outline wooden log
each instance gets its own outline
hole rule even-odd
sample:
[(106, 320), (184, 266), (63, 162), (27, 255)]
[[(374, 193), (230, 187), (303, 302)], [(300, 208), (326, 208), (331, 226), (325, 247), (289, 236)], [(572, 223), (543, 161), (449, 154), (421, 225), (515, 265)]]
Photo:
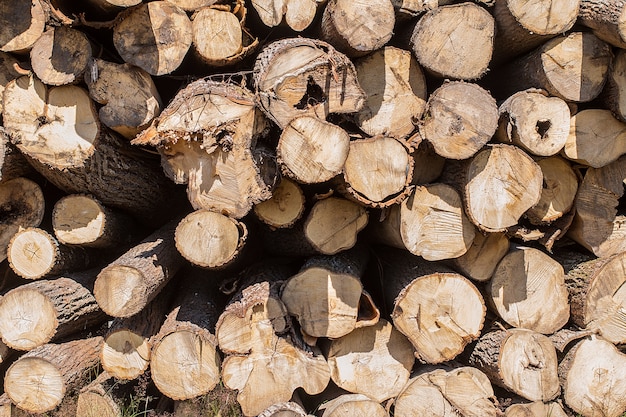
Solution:
[(582, 164), (596, 168), (607, 165), (616, 160), (622, 155), (626, 153), (626, 123), (614, 117), (610, 110), (600, 109), (585, 109), (572, 116), (570, 126), (570, 131), (563, 149), (563, 155), (569, 159)]
[(461, 353), (467, 344), (478, 338), (483, 325), (486, 309), (483, 298), (478, 290), (469, 280), (437, 263), (428, 262), (405, 251), (397, 249), (381, 249), (377, 250), (382, 268), (386, 305), (392, 308), (391, 317), (396, 328), (406, 336), (414, 346), (416, 357), (422, 361), (433, 364), (451, 360)]
[(617, 49), (614, 53), (604, 89), (599, 98), (603, 102), (603, 107), (611, 111), (615, 117), (622, 121), (626, 121), (626, 85), (624, 85), (624, 78), (626, 75), (626, 53), (621, 49)]
[(141, 4), (128, 10), (121, 21), (113, 29), (113, 41), (115, 48), (125, 62), (136, 66), (155, 76), (169, 74), (180, 66), (192, 43), (192, 25), (184, 10), (175, 5), (165, 1), (159, 1)]
[[(10, 138), (4, 128), (0, 128), (0, 183), (3, 183), (12, 179), (29, 175), (33, 172), (33, 168), (17, 148), (10, 142)], [(2, 105), (0, 99), (0, 111)]]
[(492, 56), (495, 28), (495, 22), (491, 14), (478, 5), (468, 2), (439, 7), (427, 12), (418, 20), (411, 37), (411, 47), (419, 63), (426, 69), (439, 77), (466, 80), (474, 80), (482, 77), (486, 72)]
[(253, 0), (251, 3), (263, 23), (269, 27), (274, 27), (280, 25), (283, 21), (292, 29), (297, 32), (303, 31), (311, 25), (314, 21), (319, 3), (315, 0)]
[(80, 389), (77, 400), (76, 407), (76, 417), (118, 417), (122, 416), (122, 409), (114, 397), (112, 390), (113, 387), (111, 383), (112, 376), (105, 372), (101, 372), (98, 377)]
[(456, 258), (450, 260), (452, 267), (460, 273), (474, 281), (485, 282), (489, 281), (493, 275), (500, 260), (508, 253), (510, 245), (509, 240), (505, 233), (475, 233), (475, 237), (466, 253)]
[(262, 153), (256, 153), (260, 147), (255, 147), (256, 140), (264, 134), (268, 122), (254, 104), (254, 96), (249, 90), (236, 84), (200, 79), (188, 85), (178, 93), (151, 126), (134, 139), (133, 144), (149, 144), (158, 148), (166, 175), (178, 184), (187, 184), (188, 198), (195, 210), (204, 208), (237, 218), (245, 217), (254, 204), (271, 197), (271, 190), (276, 181), (275, 164)]
[(94, 283), (98, 270), (91, 270), (80, 273), (74, 272), (54, 279), (34, 281), (10, 290), (0, 299), (0, 314), (3, 318), (0, 324), (0, 333), (4, 342), (10, 347), (17, 350), (31, 350), (51, 341), (56, 341), (73, 333), (99, 324), (105, 321), (106, 316), (99, 307), (92, 293)]
[(214, 0), (171, 0), (170, 2), (175, 5), (188, 12), (193, 12), (202, 8), (214, 5), (218, 1)]
[[(92, 58), (89, 62), (84, 78), (91, 98), (96, 102), (102, 105), (98, 111), (99, 120), (103, 124), (128, 139), (132, 139), (141, 131), (146, 128), (161, 111), (163, 107), (162, 101), (153, 80), (147, 72), (140, 68), (127, 63), (118, 64), (97, 58)], [(133, 94), (127, 93), (133, 90)]]
[[(455, 408), (445, 397), (438, 386), (434, 385), (429, 378), (430, 372), (424, 372), (411, 378), (394, 401), (394, 415), (409, 417), (454, 417), (458, 416), (458, 412)], [(445, 371), (439, 370), (444, 373)]]
[(19, 53), (26, 52), (31, 49), (36, 40), (43, 34), (48, 17), (42, 1), (37, 0), (29, 2), (21, 2), (17, 4), (3, 4), (0, 8), (0, 26), (2, 30), (0, 33), (0, 50), (4, 52), (14, 52)]
[(7, 370), (4, 381), (5, 391), (17, 407), (29, 412), (40, 413), (50, 411), (60, 404), (65, 395), (81, 388), (98, 363), (98, 356), (103, 340), (101, 336), (87, 339), (81, 339), (60, 344), (46, 344), (30, 351), (23, 355)]
[(619, 48), (626, 48), (626, 8), (626, 3), (620, 0), (580, 0), (579, 22), (592, 29), (594, 34), (599, 38)]
[(262, 222), (273, 228), (288, 228), (293, 226), (302, 216), (305, 210), (305, 196), (300, 186), (295, 182), (287, 178), (282, 177), (279, 183), (273, 191), (271, 198), (255, 205), (253, 211), (256, 217)]
[(403, 22), (412, 19), (427, 11), (437, 8), (442, 2), (435, 0), (391, 0), (396, 13), (396, 21)]
[(626, 176), (626, 156), (622, 156), (618, 160), (598, 169), (592, 168), (587, 169), (585, 176), (579, 188), (574, 205), (576, 212), (572, 225), (567, 235), (599, 257), (604, 257), (626, 250), (626, 218), (618, 212), (619, 199), (624, 195), (623, 181)]
[(78, 271), (93, 267), (97, 260), (94, 254), (81, 247), (74, 247), (61, 244), (56, 238), (41, 228), (30, 227), (18, 231), (11, 239), (7, 248), (7, 258), (11, 267), (15, 273), (24, 278), (34, 280), (59, 274), (70, 271)]
[(422, 185), (434, 182), (440, 177), (445, 165), (446, 159), (436, 153), (428, 141), (421, 141), (418, 145), (412, 139), (411, 142), (413, 146), (417, 146), (412, 155), (414, 160), (413, 166), (412, 183), (414, 185)]
[(3, 105), (3, 101), (2, 96), (5, 88), (8, 83), (13, 80), (23, 75), (20, 65), (19, 61), (12, 55), (8, 53), (0, 51), (0, 113), (2, 113)]
[(272, 405), (259, 414), (257, 417), (312, 417), (303, 409), (301, 405), (295, 402), (290, 401)]
[(426, 81), (422, 70), (417, 61), (409, 51), (390, 46), (386, 46), (366, 56), (355, 61), (355, 66), (359, 83), (366, 95), (366, 99), (362, 109), (356, 113), (355, 120), (360, 129), (370, 136), (382, 135), (399, 139), (405, 139), (415, 130), (417, 121), (421, 118), (425, 108), (427, 98)]
[(546, 336), (526, 329), (494, 330), (484, 334), (472, 349), (468, 360), (470, 365), (476, 367), (484, 372), (494, 384), (504, 388), (531, 401), (547, 401), (555, 399), (560, 392), (560, 388), (557, 370), (558, 365), (555, 347)]
[(365, 100), (365, 94), (359, 85), (354, 66), (347, 57), (325, 42), (306, 38), (291, 38), (276, 41), (265, 46), (258, 55), (253, 70), (254, 76), (253, 80), (258, 104), (267, 116), (283, 128), (295, 117), (305, 115), (316, 116), (324, 120), (331, 113), (353, 113), (362, 108)]
[(506, 408), (504, 415), (506, 417), (542, 417), (546, 416), (559, 417), (567, 417), (567, 415), (558, 401), (545, 403), (541, 401), (534, 401), (536, 402), (514, 404)]
[(545, 91), (532, 89), (515, 93), (499, 106), (499, 119), (498, 128), (495, 135), (497, 140), (503, 143), (510, 143), (518, 146), (530, 153), (539, 156), (549, 156), (557, 154), (565, 145), (568, 138), (570, 127), (570, 109), (565, 101), (557, 97), (550, 97)]
[(373, 223), (369, 230), (369, 235), (375, 240), (385, 244), (407, 250), (411, 253), (430, 261), (456, 258), (466, 253), (474, 241), (476, 228), (463, 212), (463, 203), (460, 195), (453, 187), (440, 183), (436, 183), (423, 186), (416, 186), (408, 197), (398, 205), (391, 207), (384, 220), (378, 223)]
[(538, 249), (527, 247), (519, 246), (513, 248), (499, 263), (488, 286), (488, 298), (497, 313), (505, 322), (514, 327), (527, 329), (544, 334), (552, 334), (561, 328), (568, 322), (570, 315), (570, 309), (564, 271), (562, 265)]
[(176, 249), (174, 239), (174, 231), (179, 219), (175, 219), (162, 227), (102, 269), (95, 282), (94, 289), (94, 295), (101, 308), (108, 314), (114, 317), (129, 317), (141, 311), (148, 303), (152, 301), (182, 266), (183, 258)]
[(498, 109), (494, 98), (485, 90), (477, 84), (456, 81), (445, 83), (430, 95), (424, 115), (420, 123), (420, 132), (423, 138), (432, 145), (436, 153), (445, 158), (454, 159), (467, 159), (477, 153), (493, 136), (498, 125)]
[(20, 177), (0, 182), (0, 213), (2, 213), (3, 220), (0, 224), (0, 260), (5, 260), (7, 256), (7, 249), (10, 241), (20, 228), (38, 227), (41, 223), (44, 217), (45, 203), (43, 192), (40, 186), (35, 182), (26, 178)]
[(322, 417), (340, 417), (359, 416), (384, 417), (388, 415), (382, 405), (366, 396), (361, 394), (344, 394), (321, 405), (318, 409), (323, 410)]
[(164, 175), (156, 160), (146, 153), (136, 150), (99, 124), (93, 104), (84, 88), (70, 85), (48, 88), (34, 77), (21, 77), (9, 83), (5, 91), (4, 124), (13, 142), (41, 174), (57, 187), (67, 193), (88, 193), (94, 195), (105, 205), (124, 210), (139, 218), (142, 222), (153, 226), (161, 224), (172, 216), (172, 212), (179, 206), (178, 191)]
[(626, 379), (624, 375), (626, 356), (617, 349), (614, 345), (600, 337), (591, 336), (577, 343), (567, 354), (559, 366), (559, 375), (563, 388), (563, 397), (565, 402), (574, 412), (590, 416), (600, 415), (610, 417), (620, 417), (626, 409)]

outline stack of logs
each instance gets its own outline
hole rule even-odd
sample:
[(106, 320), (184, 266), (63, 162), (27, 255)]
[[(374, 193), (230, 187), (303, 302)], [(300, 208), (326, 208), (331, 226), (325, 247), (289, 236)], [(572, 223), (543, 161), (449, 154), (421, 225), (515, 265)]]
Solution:
[(78, 417), (121, 416), (121, 398), (112, 395), (122, 382), (145, 378), (185, 416), (185, 402), (208, 394), (219, 384), (235, 391), (244, 416), (466, 416), (621, 416), (626, 410), (626, 203), (626, 2), (622, 0), (327, 0), (83, 0), (31, 0), (0, 3), (0, 108), (2, 119), (0, 158), (0, 358), (5, 387), (0, 402), (1, 416), (56, 411), (72, 396)]

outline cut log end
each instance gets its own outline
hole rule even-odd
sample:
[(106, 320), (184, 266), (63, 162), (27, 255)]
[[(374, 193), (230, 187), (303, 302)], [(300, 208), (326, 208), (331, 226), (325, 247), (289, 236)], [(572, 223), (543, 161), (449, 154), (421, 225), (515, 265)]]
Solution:
[(151, 348), (147, 338), (130, 330), (119, 330), (111, 333), (105, 339), (101, 354), (101, 362), (104, 370), (118, 378), (124, 380), (131, 380), (140, 376), (147, 369), (150, 362), (151, 354)]
[(5, 376), (5, 390), (12, 400), (19, 408), (36, 413), (43, 413), (51, 410), (61, 403), (66, 391), (66, 385), (63, 376), (57, 366), (44, 359), (36, 357), (30, 357), (21, 359), (12, 365), (7, 372)]
[(0, 314), (2, 318), (0, 325), (0, 333), (4, 342), (8, 346), (17, 350), (30, 350), (45, 343), (49, 342), (54, 335), (58, 325), (57, 312), (52, 302), (38, 291), (18, 288), (7, 293), (0, 301)]
[(287, 178), (282, 178), (281, 181), (274, 190), (270, 199), (255, 205), (254, 210), (255, 215), (264, 223), (272, 227), (281, 228), (287, 228), (293, 226), (296, 222), (303, 215), (305, 208), (305, 196), (300, 186)]
[(110, 265), (100, 272), (94, 286), (94, 295), (103, 311), (112, 316), (117, 317), (129, 317), (139, 312), (146, 304), (145, 296), (146, 288), (145, 279), (141, 271), (132, 267), (121, 265)]
[(43, 277), (49, 273), (54, 267), (60, 255), (59, 249), (59, 245), (56, 239), (42, 229), (34, 228), (29, 228), (16, 233), (10, 242), (7, 251), (7, 257), (12, 269), (19, 275), (28, 279), (38, 279)]

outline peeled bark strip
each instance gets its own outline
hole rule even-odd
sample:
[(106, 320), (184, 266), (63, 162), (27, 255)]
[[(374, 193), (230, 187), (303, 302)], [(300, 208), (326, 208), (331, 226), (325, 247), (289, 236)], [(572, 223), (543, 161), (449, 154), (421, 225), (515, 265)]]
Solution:
[(122, 413), (120, 405), (116, 402), (111, 392), (111, 382), (112, 376), (103, 371), (97, 378), (81, 389), (77, 400), (76, 411), (76, 415), (82, 417), (120, 417)]
[(45, 84), (55, 86), (74, 83), (82, 81), (82, 77), (92, 56), (92, 49), (89, 41), (84, 33), (66, 26), (49, 28), (34, 44), (30, 52), (32, 68), (36, 76)]
[(2, 220), (0, 220), (0, 260), (5, 260), (7, 256), (7, 249), (10, 241), (20, 228), (38, 227), (42, 221), (44, 216), (45, 204), (44, 196), (41, 187), (36, 183), (26, 178), (19, 177), (4, 182), (0, 182), (0, 212)]
[(245, 88), (233, 83), (223, 83), (201, 79), (188, 85), (178, 93), (157, 119), (132, 142), (136, 144), (150, 144), (159, 150), (166, 175), (179, 184), (187, 184), (188, 198), (195, 210), (204, 208), (237, 218), (245, 217), (255, 203), (271, 198), (271, 190), (276, 180), (275, 164), (271, 158), (257, 152), (256, 143), (267, 127), (267, 121), (255, 106), (253, 94)]
[(332, 380), (341, 388), (353, 393), (363, 394), (376, 401), (381, 402), (396, 396), (402, 389), (408, 380), (415, 360), (412, 344), (390, 323), (385, 320), (380, 320), (377, 324), (357, 329), (347, 335), (331, 341), (327, 356)]
[(565, 36), (555, 37), (530, 53), (506, 64), (497, 71), (498, 75), (492, 90), (502, 96), (508, 97), (518, 91), (534, 88), (540, 88), (547, 91), (550, 95), (559, 97), (567, 101), (578, 102), (587, 102), (597, 97), (602, 90), (606, 80), (612, 56), (611, 47), (589, 32), (572, 32)]
[[(298, 273), (287, 280), (282, 290), (281, 299), (288, 311), (299, 323), (303, 332), (309, 336), (335, 338), (345, 336), (357, 328), (374, 325), (377, 321), (380, 315), (375, 306), (367, 306), (367, 298), (363, 294), (363, 288), (361, 280), (367, 266), (368, 256), (366, 248), (359, 246), (332, 256), (321, 256), (309, 258), (303, 265)], [(370, 313), (364, 317), (362, 313)]]
[(335, 125), (311, 116), (302, 116), (291, 120), (285, 127), (281, 133), (277, 148), (277, 157), (282, 169), (283, 174), (301, 183), (309, 184), (325, 182), (339, 174), (343, 168), (350, 149), (350, 137), (345, 130)]
[(394, 306), (391, 315), (395, 327), (410, 340), (415, 349), (415, 356), (424, 362), (435, 364), (451, 360), (461, 353), (467, 344), (478, 338), (483, 325), (486, 311), (484, 301), (479, 291), (469, 280), (437, 263), (430, 263), (405, 251), (395, 249), (381, 250), (377, 250), (382, 265), (387, 306)]
[(277, 26), (284, 20), (291, 29), (298, 32), (302, 31), (311, 25), (315, 17), (319, 2), (315, 0), (252, 0), (251, 2), (256, 11), (264, 24), (269, 27), (273, 27)]
[(606, 84), (600, 97), (605, 107), (613, 113), (615, 117), (622, 121), (626, 121), (626, 51), (620, 49), (615, 51), (607, 78)]
[(499, 106), (499, 125), (496, 134), (496, 139), (501, 142), (514, 144), (534, 155), (541, 156), (550, 156), (556, 154), (564, 147), (569, 134), (570, 126), (570, 110), (566, 102), (560, 98), (548, 96), (544, 91), (532, 89), (515, 93)]
[(549, 39), (566, 32), (575, 24), (578, 16), (580, 0), (535, 0), (531, 1), (517, 0), (496, 0), (494, 5), (493, 12), (497, 26), (492, 64), (498, 65), (510, 59), (528, 52), (538, 47)]
[(494, 98), (485, 90), (476, 84), (463, 82), (447, 82), (430, 95), (425, 113), (420, 125), (420, 132), (424, 139), (431, 143), (436, 153), (443, 157), (451, 159), (467, 159), (477, 153), (492, 137), (496, 131), (498, 123), (498, 109)]
[(541, 334), (552, 334), (561, 328), (568, 322), (570, 315), (570, 309), (563, 267), (556, 261), (538, 249), (526, 247), (517, 247), (507, 254), (498, 265), (488, 287), (489, 297), (497, 313), (502, 319), (513, 327), (529, 329)]
[(99, 273), (94, 286), (94, 295), (100, 306), (106, 313), (114, 317), (129, 317), (141, 311), (149, 302), (153, 300), (176, 273), (183, 264), (183, 258), (176, 249), (174, 239), (174, 230), (179, 221), (172, 221), (156, 231), (140, 243), (129, 250), (107, 266)]
[(493, 383), (517, 394), (531, 401), (549, 401), (555, 399), (560, 391), (559, 379), (557, 373), (558, 362), (555, 348), (551, 341), (544, 335), (525, 329), (511, 329), (506, 331), (502, 330), (493, 331), (483, 335), (472, 350), (469, 359), (469, 364), (483, 371)]
[[(163, 107), (161, 98), (152, 79), (148, 73), (140, 68), (127, 63), (118, 64), (93, 57), (89, 62), (84, 78), (88, 88), (90, 97), (102, 106), (98, 111), (99, 120), (105, 125), (128, 139), (134, 138), (138, 133), (149, 125), (155, 117), (159, 115)], [(130, 90), (134, 94), (129, 94)]]
[(411, 52), (390, 46), (386, 46), (356, 61), (355, 66), (359, 83), (365, 92), (367, 98), (362, 109), (356, 114), (355, 120), (361, 130), (371, 136), (381, 135), (401, 139), (408, 137), (415, 129), (417, 120), (421, 118), (425, 108), (427, 96), (426, 81), (423, 72), (416, 59), (412, 56)]
[(460, 4), (439, 7), (424, 14), (418, 21), (413, 31), (411, 39), (411, 47), (417, 59), (422, 66), (442, 78), (469, 80), (481, 78), (486, 72), (492, 56), (495, 28), (495, 22), (491, 14), (481, 7), (473, 3), (465, 2)]
[(560, 404), (557, 402), (553, 402), (545, 403), (541, 401), (534, 401), (536, 402), (521, 404), (514, 404), (506, 408), (504, 415), (506, 417), (543, 417), (547, 416), (556, 417), (567, 417), (567, 415)]
[(48, 276), (57, 275), (69, 271), (85, 270), (96, 262), (95, 255), (80, 247), (74, 247), (61, 244), (57, 239), (42, 229), (31, 227), (19, 231), (12, 237), (7, 248), (7, 258), (14, 272), (23, 278), (36, 280)]
[(286, 178), (281, 178), (280, 182), (273, 191), (271, 198), (254, 206), (254, 213), (259, 220), (271, 227), (278, 228), (287, 228), (291, 227), (301, 218), (304, 213), (305, 205), (305, 197), (301, 188), (297, 183)]
[(198, 210), (188, 215), (182, 219), (176, 228), (175, 236), (176, 248), (184, 258), (195, 265), (205, 268), (215, 268), (225, 266), (236, 258), (245, 244), (248, 234), (245, 224), (218, 213), (206, 210)]
[(4, 342), (10, 347), (17, 350), (30, 350), (36, 347), (98, 324), (107, 318), (98, 305), (92, 293), (93, 285), (97, 272), (93, 270), (80, 273), (73, 273), (51, 280), (41, 280), (22, 285), (6, 293), (0, 300), (0, 333)]
[(324, 10), (321, 25), (321, 38), (331, 44), (337, 49), (350, 57), (355, 57), (365, 55), (382, 47), (392, 38), (395, 21), (395, 13), (391, 0), (373, 0), (358, 2), (347, 0), (330, 0)]
[(361, 109), (365, 100), (365, 94), (359, 85), (355, 69), (350, 60), (327, 43), (315, 39), (299, 38), (291, 38), (276, 41), (266, 46), (257, 57), (253, 70), (258, 104), (265, 113), (283, 129), (296, 116), (315, 116), (325, 120), (330, 113), (352, 113)]
[(506, 255), (509, 250), (509, 240), (505, 233), (476, 233), (471, 245), (465, 254), (451, 260), (451, 264), (453, 268), (465, 276), (475, 281), (482, 282), (489, 281), (493, 275), (500, 260)]
[(456, 258), (466, 253), (472, 244), (475, 237), (475, 227), (464, 214), (462, 199), (456, 190), (448, 185), (437, 183), (428, 185), (415, 187), (411, 195), (399, 205), (391, 207), (384, 220), (379, 224), (373, 225), (372, 230), (373, 239), (389, 245), (404, 249), (427, 260), (432, 261)]
[(592, 252), (599, 257), (603, 257), (618, 253), (626, 250), (626, 216), (617, 213), (620, 198), (624, 195), (624, 188), (623, 183), (626, 178), (626, 156), (622, 156), (616, 161), (598, 169), (589, 168), (586, 173), (580, 185), (574, 205), (576, 212), (573, 223), (568, 232), (568, 236)]
[(160, 224), (169, 218), (177, 203), (177, 191), (153, 158), (148, 159), (147, 154), (134, 149), (99, 124), (92, 101), (84, 89), (72, 85), (48, 88), (34, 77), (22, 77), (9, 83), (5, 91), (4, 125), (13, 142), (43, 176), (66, 193), (91, 193), (105, 205), (124, 210), (140, 218), (142, 222), (153, 225)]
[(617, 349), (614, 345), (599, 337), (592, 336), (581, 341), (573, 347), (559, 365), (559, 377), (563, 386), (563, 397), (567, 405), (577, 413), (586, 416), (620, 417), (626, 409), (626, 356)]
[(44, 31), (47, 18), (47, 14), (41, 1), (39, 0), (14, 3), (10, 2), (4, 3), (0, 7), (0, 46), (0, 50), (6, 52), (14, 52), (21, 53), (29, 50)]
[(573, 161), (596, 168), (602, 167), (616, 160), (622, 155), (626, 153), (626, 123), (616, 119), (609, 110), (599, 109), (585, 109), (572, 116), (570, 126), (570, 131), (563, 150), (564, 156)]
[(619, 48), (626, 48), (626, 3), (621, 0), (580, 0), (579, 20), (584, 25), (592, 29), (595, 35), (599, 38)]
[(5, 391), (18, 408), (34, 413), (42, 413), (54, 409), (62, 400), (66, 393), (79, 389), (98, 365), (99, 354), (103, 341), (102, 336), (93, 338), (76, 340), (60, 344), (47, 344), (39, 347), (23, 355), (7, 370), (4, 381)]
[(357, 416), (380, 417), (386, 417), (388, 414), (381, 404), (362, 394), (344, 394), (321, 405), (318, 409), (323, 410), (322, 417), (350, 417)]
[(192, 43), (192, 24), (184, 11), (177, 6), (166, 1), (157, 1), (139, 5), (129, 10), (120, 23), (115, 26), (113, 32), (113, 42), (116, 49), (125, 62), (135, 65), (152, 75), (158, 76), (168, 74), (180, 66)]

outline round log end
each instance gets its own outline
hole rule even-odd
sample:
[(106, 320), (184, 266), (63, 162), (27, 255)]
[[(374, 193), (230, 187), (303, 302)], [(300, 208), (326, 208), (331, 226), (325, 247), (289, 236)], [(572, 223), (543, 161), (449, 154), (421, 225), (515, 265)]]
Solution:
[(101, 362), (104, 370), (114, 377), (124, 380), (131, 380), (140, 376), (148, 367), (150, 359), (151, 347), (146, 337), (128, 330), (121, 330), (110, 333), (106, 338), (101, 353)]
[(99, 273), (94, 285), (94, 296), (98, 304), (103, 311), (109, 315), (115, 317), (129, 317), (139, 312), (146, 304), (144, 299), (147, 291), (145, 287), (145, 279), (142, 273), (135, 268), (122, 265), (111, 265), (106, 267)]
[(56, 239), (42, 229), (34, 228), (28, 228), (22, 230), (14, 235), (9, 244), (7, 251), (7, 258), (14, 272), (26, 279), (38, 279), (50, 272), (55, 265), (56, 260), (59, 255), (58, 248), (58, 243)]
[(92, 243), (98, 240), (102, 235), (105, 229), (105, 216), (103, 206), (96, 200), (88, 196), (78, 195), (72, 195), (61, 198), (55, 205), (53, 211), (52, 219), (55, 235), (60, 242), (64, 244), (69, 244), (82, 245)]
[(4, 295), (0, 301), (0, 333), (5, 344), (14, 349), (27, 351), (48, 342), (54, 335), (58, 325), (57, 312), (51, 300), (37, 291), (18, 287)]
[(54, 409), (62, 400), (65, 394), (66, 387), (64, 379), (60, 371), (56, 366), (44, 359), (35, 357), (29, 357), (18, 360), (7, 370), (4, 381), (5, 391), (16, 406), (24, 410), (35, 413), (43, 413)]

